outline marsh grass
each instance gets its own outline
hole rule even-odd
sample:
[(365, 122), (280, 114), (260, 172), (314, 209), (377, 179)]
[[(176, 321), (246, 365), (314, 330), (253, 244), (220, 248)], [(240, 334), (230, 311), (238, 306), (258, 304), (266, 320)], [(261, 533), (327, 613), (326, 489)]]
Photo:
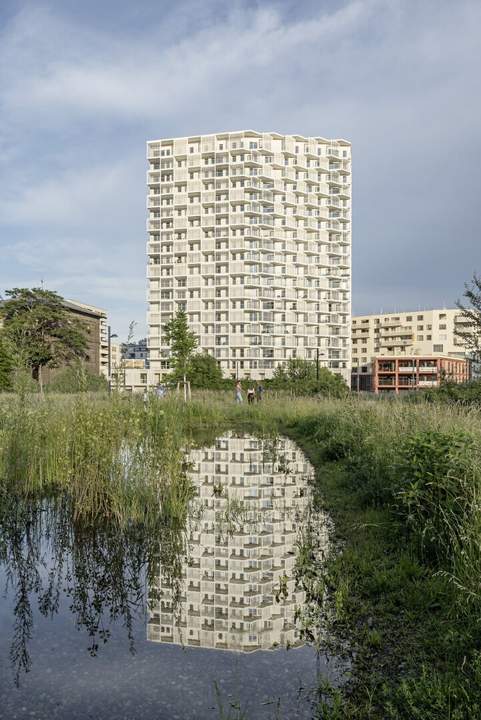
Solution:
[(323, 718), (472, 718), (479, 712), (481, 628), (481, 413), (480, 408), (431, 403), (378, 402), (350, 397), (341, 400), (292, 398), (271, 393), (255, 406), (235, 405), (232, 393), (197, 392), (187, 405), (174, 395), (165, 400), (84, 395), (73, 397), (51, 395), (42, 400), (25, 394), (0, 397), (0, 498), (44, 496), (67, 493), (77, 523), (94, 525), (105, 521), (118, 528), (163, 526), (173, 519), (182, 526), (193, 492), (185, 462), (188, 447), (207, 443), (226, 429), (256, 433), (275, 442), (276, 434), (287, 434), (304, 448), (318, 470), (314, 486), (318, 504), (333, 516), (339, 549), (310, 579), (310, 543), (299, 546), (299, 566), (310, 589), (312, 617), (301, 617), (306, 637), (319, 618), (315, 602), (321, 610), (329, 604), (332, 634), (353, 649), (352, 681), (341, 691), (324, 692)]
[(156, 404), (145, 405), (136, 399), (120, 399), (106, 400), (80, 395), (72, 399), (48, 397), (43, 401), (15, 398), (13, 403), (0, 405), (0, 484), (4, 491), (23, 497), (48, 495), (67, 491), (72, 499), (75, 518), (94, 522), (100, 518), (114, 520), (121, 524), (134, 521), (156, 521), (160, 512), (167, 518), (185, 518), (186, 505), (193, 493), (185, 468), (186, 435), (183, 427), (174, 421), (175, 412), (172, 408), (167, 412)]

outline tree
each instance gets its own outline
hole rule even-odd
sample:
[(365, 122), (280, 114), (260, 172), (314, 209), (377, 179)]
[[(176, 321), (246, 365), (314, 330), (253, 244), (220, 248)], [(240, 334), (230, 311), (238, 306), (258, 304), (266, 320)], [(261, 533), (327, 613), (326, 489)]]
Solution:
[(465, 283), (465, 291), (463, 295), (467, 302), (465, 305), (459, 300), (455, 303), (461, 311), (461, 315), (463, 320), (463, 329), (455, 329), (455, 333), (464, 343), (467, 351), (471, 353), (472, 359), (478, 362), (481, 362), (481, 277), (474, 273), (471, 283)]
[(189, 329), (187, 316), (184, 310), (179, 310), (164, 328), (164, 330), (167, 341), (170, 345), (171, 365), (174, 376), (183, 378), (184, 388), (186, 387), (188, 369), (191, 358), (198, 343), (197, 339), (194, 333)]
[(192, 387), (202, 389), (218, 389), (223, 387), (225, 382), (223, 376), (222, 371), (214, 357), (206, 353), (201, 354), (194, 354), (191, 358), (188, 368), (188, 374)]
[(7, 299), (0, 306), (0, 313), (3, 319), (3, 332), (6, 338), (15, 348), (16, 359), (30, 369), (34, 379), (38, 380), (41, 390), (43, 389), (42, 369), (46, 367), (57, 367), (61, 364), (77, 358), (83, 358), (87, 347), (86, 332), (84, 325), (70, 314), (63, 304), (63, 299), (55, 292), (39, 288), (15, 288), (5, 292)]
[(326, 368), (319, 368), (319, 377), (317, 377), (317, 370), (315, 362), (308, 360), (298, 358), (294, 358), (287, 361), (285, 365), (277, 366), (273, 378), (270, 382), (271, 386), (276, 388), (289, 390), (296, 394), (317, 394), (328, 395), (334, 397), (343, 397), (348, 393), (348, 389), (345, 383), (341, 377), (331, 372)]
[(14, 364), (11, 349), (2, 333), (0, 336), (0, 392), (13, 390), (13, 378)]

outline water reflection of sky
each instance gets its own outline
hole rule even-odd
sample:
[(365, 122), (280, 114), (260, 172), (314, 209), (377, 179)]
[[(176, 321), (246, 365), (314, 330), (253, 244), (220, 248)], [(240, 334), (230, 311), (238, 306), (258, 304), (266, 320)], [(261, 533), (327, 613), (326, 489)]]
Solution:
[[(263, 648), (300, 644), (293, 618), (294, 609), (304, 599), (292, 580), (297, 532), (310, 506), (308, 479), (312, 470), (299, 450), (287, 440), (264, 444), (255, 438), (220, 437), (215, 447), (194, 451), (192, 478), (198, 490), (188, 528), (189, 549), (178, 562), (184, 571), (179, 590), (182, 602), (177, 612), (167, 606), (170, 589), (163, 586), (167, 572), (165, 560), (161, 569), (154, 557), (172, 558), (158, 538), (140, 538), (135, 534), (116, 535), (103, 527), (92, 533), (72, 525), (68, 503), (0, 514), (0, 586), (0, 717), (75, 720), (90, 718), (114, 719), (201, 720), (220, 717), (219, 702), (223, 703), (224, 717), (249, 720), (309, 718), (312, 714), (310, 697), (320, 674), (336, 678), (336, 665), (320, 657), (308, 646), (264, 652)], [(152, 599), (160, 591), (148, 619), (145, 615), (145, 577), (154, 567), (157, 578), (147, 586)], [(29, 672), (20, 671), (20, 686), (14, 687), (15, 664), (28, 658)], [(274, 597), (282, 585), (285, 591), (278, 604)], [(231, 652), (256, 649), (260, 652)], [(161, 630), (169, 626), (170, 636)]]

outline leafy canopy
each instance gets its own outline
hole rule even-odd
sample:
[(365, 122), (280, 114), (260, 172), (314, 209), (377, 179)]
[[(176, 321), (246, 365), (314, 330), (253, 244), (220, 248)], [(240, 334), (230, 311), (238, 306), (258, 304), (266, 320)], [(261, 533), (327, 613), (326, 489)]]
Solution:
[(167, 341), (170, 345), (171, 359), (171, 366), (176, 376), (185, 377), (188, 372), (189, 362), (197, 346), (198, 342), (194, 333), (189, 329), (187, 316), (184, 310), (179, 310), (175, 316), (164, 326), (164, 330)]
[(2, 333), (0, 333), (0, 391), (10, 391), (13, 387), (13, 376), (14, 364), (11, 349)]
[(463, 326), (455, 331), (457, 336), (463, 341), (468, 351), (471, 353), (474, 360), (481, 362), (481, 277), (474, 273), (471, 283), (465, 283), (465, 291), (463, 295), (467, 302), (457, 301), (456, 305), (461, 310), (461, 314), (463, 321)]
[(7, 298), (0, 306), (0, 314), (3, 320), (3, 332), (6, 339), (15, 348), (16, 360), (21, 364), (31, 368), (34, 375), (38, 375), (39, 371), (42, 367), (56, 367), (75, 358), (84, 357), (87, 344), (85, 326), (63, 306), (63, 299), (56, 292), (39, 288), (15, 288), (5, 292)]
[(289, 359), (286, 364), (277, 366), (270, 384), (275, 388), (289, 390), (295, 394), (318, 394), (327, 395), (335, 397), (344, 397), (348, 392), (348, 388), (341, 377), (331, 372), (326, 368), (319, 368), (319, 377), (317, 377), (317, 371), (315, 362), (299, 358)]
[(206, 353), (193, 355), (190, 361), (188, 373), (191, 384), (193, 388), (206, 389), (220, 389), (226, 386), (226, 382), (223, 377), (222, 371), (218, 363), (214, 357)]

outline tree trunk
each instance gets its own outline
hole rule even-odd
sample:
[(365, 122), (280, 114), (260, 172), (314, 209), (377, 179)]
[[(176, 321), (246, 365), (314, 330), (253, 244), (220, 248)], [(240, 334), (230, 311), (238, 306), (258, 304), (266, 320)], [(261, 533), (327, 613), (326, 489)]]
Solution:
[(38, 379), (40, 391), (40, 392), (43, 397), (44, 392), (43, 385), (42, 371), (42, 367), (40, 365), (38, 368)]

